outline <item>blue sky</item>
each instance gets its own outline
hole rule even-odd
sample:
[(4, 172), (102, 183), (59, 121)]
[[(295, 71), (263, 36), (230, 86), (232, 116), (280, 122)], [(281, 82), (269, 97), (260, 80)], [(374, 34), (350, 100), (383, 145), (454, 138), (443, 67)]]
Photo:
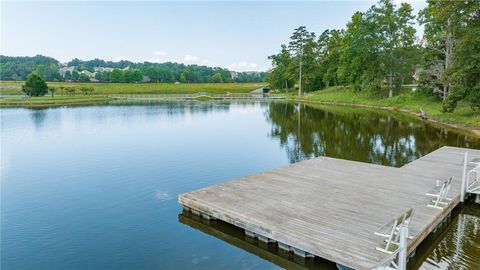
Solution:
[[(265, 2), (202, 2), (198, 1), (192, 2), (5, 2), (1, 1), (1, 54), (13, 56), (40, 54), (50, 56), (64, 62), (76, 57), (84, 60), (98, 58), (109, 60), (121, 60), (163, 62), (170, 61), (224, 67), (239, 71), (252, 70), (267, 70), (270, 66), (267, 56), (277, 52), (281, 44), (287, 43), (293, 29), (301, 25), (306, 25), (308, 30), (320, 33), (325, 29), (344, 28), (354, 11), (366, 11), (375, 1)], [(416, 12), (425, 6), (424, 1), (410, 1)]]

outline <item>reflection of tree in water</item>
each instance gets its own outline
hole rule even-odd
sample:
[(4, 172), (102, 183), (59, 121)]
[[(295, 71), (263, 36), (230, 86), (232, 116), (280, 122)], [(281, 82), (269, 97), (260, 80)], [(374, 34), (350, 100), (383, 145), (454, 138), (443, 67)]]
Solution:
[(31, 117), (36, 129), (40, 129), (45, 121), (47, 117), (47, 114), (46, 109), (34, 109), (31, 113)]
[(319, 156), (325, 156), (359, 161), (394, 166), (401, 166), (426, 154), (444, 145), (459, 146), (475, 148), (480, 148), (480, 141), (469, 137), (440, 128), (431, 126), (411, 117), (384, 112), (380, 113), (369, 110), (343, 107), (335, 107), (318, 109), (304, 105), (285, 103), (270, 103), (266, 113), (266, 118), (272, 125), (270, 136), (279, 140), (291, 162), (295, 162), (306, 159)]
[(228, 112), (230, 108), (230, 103), (214, 102), (199, 102), (187, 101), (183, 102), (175, 101), (118, 101), (110, 104), (110, 106), (129, 107), (129, 109), (124, 112), (129, 115), (132, 115), (132, 108), (138, 107), (140, 113), (145, 113), (148, 115), (157, 115), (160, 113), (165, 114), (171, 117), (183, 116), (187, 113), (195, 114), (200, 113), (220, 112), (221, 111)]
[(480, 207), (470, 206), (465, 209), (452, 220), (446, 228), (440, 232), (428, 246), (425, 250), (421, 250), (416, 259), (419, 262), (414, 262), (411, 266), (412, 269), (480, 269), (480, 244)]

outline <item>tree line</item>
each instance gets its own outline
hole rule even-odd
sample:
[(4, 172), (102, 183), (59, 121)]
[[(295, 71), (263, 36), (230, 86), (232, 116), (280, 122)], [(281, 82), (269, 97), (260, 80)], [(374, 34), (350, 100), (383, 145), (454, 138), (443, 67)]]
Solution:
[[(265, 79), (265, 72), (232, 72), (225, 68), (194, 65), (188, 65), (170, 62), (164, 63), (153, 63), (149, 62), (137, 63), (124, 60), (116, 62), (97, 59), (83, 61), (75, 58), (64, 65), (55, 59), (50, 57), (39, 55), (32, 57), (13, 57), (0, 55), (0, 61), (1, 65), (0, 74), (0, 80), (26, 80), (27, 76), (33, 72), (37, 74), (47, 81), (61, 81), (84, 82), (93, 81), (97, 82), (130, 83), (144, 82), (151, 83), (172, 83), (176, 82), (185, 83), (226, 83), (235, 82), (239, 83), (248, 82), (263, 82)], [(59, 69), (68, 67), (66, 71), (61, 73)]]
[[(480, 109), (480, 1), (471, 0), (461, 1), (427, 1), (427, 7), (415, 15), (410, 4), (404, 2), (398, 6), (391, 0), (382, 0), (364, 12), (355, 12), (345, 29), (326, 30), (318, 36), (313, 32), (308, 31), (304, 25), (295, 29), (288, 44), (282, 45), (279, 53), (269, 56), (272, 63), (272, 68), (266, 79), (272, 87), (289, 91), (298, 85), (298, 95), (331, 86), (348, 85), (356, 91), (370, 91), (378, 93), (386, 89), (387, 96), (391, 97), (401, 89), (403, 84), (418, 83), (418, 91), (431, 95), (437, 95), (443, 102), (443, 111), (450, 112), (454, 110), (458, 101), (466, 99), (474, 110)], [(416, 22), (424, 26), (424, 34), (421, 40), (417, 38), (414, 26)]]

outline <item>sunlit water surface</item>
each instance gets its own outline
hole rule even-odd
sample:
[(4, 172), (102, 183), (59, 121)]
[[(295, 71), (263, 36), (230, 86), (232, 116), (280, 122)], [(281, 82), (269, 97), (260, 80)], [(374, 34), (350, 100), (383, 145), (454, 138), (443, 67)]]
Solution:
[[(287, 103), (208, 103), (193, 102), (143, 105), (113, 105), (40, 109), (1, 109), (1, 269), (272, 269), (281, 267), (274, 259), (256, 254), (254, 250), (242, 248), (187, 224), (179, 216), (181, 209), (176, 200), (178, 194), (235, 178), (318, 156), (327, 156), (400, 167), (444, 145), (480, 148), (480, 141), (461, 133), (427, 124), (403, 115), (340, 107), (315, 108)], [(451, 232), (440, 235), (419, 258), (416, 267), (433, 260), (444, 269), (476, 269), (479, 255), (478, 208), (472, 207), (476, 209), (462, 216), (464, 233), (456, 233), (459, 222), (453, 219)], [(458, 253), (458, 241), (468, 244), (460, 245), (460, 257), (454, 255)], [(321, 264), (323, 269), (334, 266)]]

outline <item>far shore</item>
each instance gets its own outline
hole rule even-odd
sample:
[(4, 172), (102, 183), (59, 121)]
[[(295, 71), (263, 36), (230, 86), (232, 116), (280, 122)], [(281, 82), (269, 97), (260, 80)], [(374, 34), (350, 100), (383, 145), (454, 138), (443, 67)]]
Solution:
[[(49, 95), (29, 98), (22, 97), (21, 86), (22, 82), (0, 81), (0, 92), (3, 96), (0, 100), (0, 108), (11, 107), (19, 107), (36, 108), (71, 105), (87, 105), (104, 104), (116, 99), (110, 95), (121, 94), (188, 94), (202, 92), (214, 94), (233, 94), (248, 93), (263, 87), (266, 83), (236, 83), (182, 84), (131, 84), (123, 83), (119, 84), (89, 83), (67, 83), (49, 82), (48, 85), (58, 88), (54, 97)], [(415, 116), (420, 118), (422, 110), (426, 115), (423, 120), (433, 123), (467, 131), (480, 137), (480, 113), (474, 111), (466, 104), (460, 104), (454, 113), (441, 113), (441, 102), (431, 97), (423, 97), (413, 93), (402, 93), (392, 98), (373, 98), (366, 93), (354, 93), (343, 87), (332, 87), (322, 90), (314, 91), (298, 98), (292, 91), (288, 95), (288, 101), (310, 104), (319, 104), (370, 108), (374, 109), (396, 111)], [(81, 87), (90, 86), (96, 88), (91, 95), (85, 95), (78, 93), (74, 96), (62, 95), (58, 92), (61, 87)], [(275, 93), (280, 93), (278, 89)]]
[[(93, 87), (92, 95), (125, 94), (185, 94), (202, 92), (213, 93), (247, 93), (266, 85), (266, 83), (187, 83), (183, 84), (167, 83), (87, 83), (65, 82), (47, 82), (49, 87), (55, 87), (57, 90), (56, 94), (62, 95), (67, 93), (62, 93), (62, 88), (72, 88)], [(0, 95), (22, 95), (21, 87), (24, 82), (22, 81), (0, 81)], [(82, 93), (77, 91), (76, 96)]]

